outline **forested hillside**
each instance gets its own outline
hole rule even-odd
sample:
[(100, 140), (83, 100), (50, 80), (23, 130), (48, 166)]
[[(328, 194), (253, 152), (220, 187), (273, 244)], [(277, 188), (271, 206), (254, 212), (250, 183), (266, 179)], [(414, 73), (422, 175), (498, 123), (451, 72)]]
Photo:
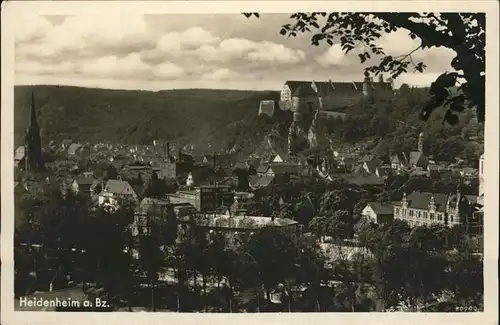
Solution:
[(18, 140), (27, 125), (29, 115), (30, 93), (34, 92), (39, 118), (39, 122), (43, 130), (43, 141), (58, 140), (70, 138), (76, 141), (109, 141), (131, 143), (150, 143), (154, 139), (182, 139), (195, 142), (199, 139), (206, 143), (212, 134), (221, 132), (228, 127), (240, 121), (255, 119), (260, 101), (264, 99), (278, 99), (278, 92), (268, 92), (223, 90), (169, 90), (156, 92), (146, 91), (113, 90), (58, 86), (17, 86), (15, 90), (15, 132)]
[[(151, 143), (153, 139), (171, 140), (193, 144), (200, 149), (209, 147), (213, 150), (237, 148), (248, 154), (263, 146), (268, 136), (286, 139), (288, 127), (292, 118), (290, 112), (278, 112), (273, 118), (257, 115), (259, 102), (264, 99), (279, 100), (279, 92), (194, 89), (158, 91), (109, 90), (59, 86), (20, 86), (15, 88), (15, 122), (16, 142), (20, 140), (28, 121), (29, 113), (30, 93), (34, 92), (44, 141), (68, 139), (83, 142), (105, 141), (144, 144)], [(344, 121), (332, 119), (319, 121), (319, 132), (329, 138), (349, 145), (366, 139), (389, 140), (388, 150), (395, 152), (416, 150), (418, 134), (423, 131), (426, 137), (425, 152), (442, 161), (452, 161), (458, 156), (471, 162), (476, 161), (483, 149), (484, 130), (470, 112), (463, 113), (458, 124), (452, 126), (442, 123), (444, 113), (436, 112), (430, 121), (424, 122), (419, 119), (421, 108), (428, 99), (428, 89), (403, 87), (394, 94), (376, 94), (354, 106), (343, 109), (350, 116)]]

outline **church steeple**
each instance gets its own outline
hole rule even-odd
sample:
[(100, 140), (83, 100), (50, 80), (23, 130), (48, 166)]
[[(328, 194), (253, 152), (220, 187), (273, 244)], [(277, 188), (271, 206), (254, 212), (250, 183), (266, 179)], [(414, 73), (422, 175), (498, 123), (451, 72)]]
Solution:
[(39, 126), (38, 124), (36, 111), (35, 104), (34, 93), (32, 92), (31, 100), (30, 115), (30, 127), (29, 125), (30, 130), (39, 130)]
[(41, 143), (40, 128), (37, 119), (36, 109), (35, 102), (34, 94), (32, 91), (31, 99), (30, 116), (30, 120), (28, 130), (27, 128), (25, 143), (27, 150), (26, 162), (27, 162), (26, 171), (42, 171), (44, 170), (44, 166), (42, 158), (42, 148)]
[(419, 134), (418, 143), (418, 152), (423, 152), (424, 138), (424, 132), (422, 132)]

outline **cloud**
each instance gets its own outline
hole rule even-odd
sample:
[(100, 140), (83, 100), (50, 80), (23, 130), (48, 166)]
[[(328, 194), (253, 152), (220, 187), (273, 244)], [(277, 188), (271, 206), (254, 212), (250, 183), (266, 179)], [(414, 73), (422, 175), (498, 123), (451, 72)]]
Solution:
[(157, 49), (172, 56), (177, 57), (184, 55), (187, 50), (200, 48), (198, 47), (203, 46), (216, 42), (220, 39), (209, 32), (200, 27), (193, 27), (181, 32), (171, 32), (164, 35), (157, 41)]
[(223, 80), (228, 80), (235, 79), (241, 76), (237, 73), (226, 68), (216, 69), (215, 71), (204, 74), (202, 77), (203, 80), (212, 80), (216, 81)]
[(107, 13), (106, 15), (87, 15), (67, 16), (60, 25), (52, 25), (47, 19), (42, 16), (26, 18), (26, 26), (18, 26), (15, 33), (16, 41), (16, 56), (21, 57), (53, 57), (66, 54), (78, 55), (82, 52), (93, 52), (97, 54), (119, 54), (128, 53), (134, 48), (146, 48), (151, 40), (143, 17), (139, 15), (133, 15), (127, 16)]
[(217, 45), (208, 45), (202, 46), (194, 52), (201, 60), (225, 62), (241, 60), (258, 65), (266, 65), (270, 66), (274, 64), (283, 65), (293, 65), (305, 60), (306, 54), (301, 50), (292, 49), (280, 44), (268, 41), (263, 41), (257, 42), (242, 38), (230, 38), (222, 41)]
[(321, 66), (326, 67), (335, 66), (340, 65), (344, 63), (346, 59), (346, 55), (341, 48), (341, 44), (335, 44), (331, 46), (330, 46), (328, 50), (326, 51), (321, 55), (316, 58), (316, 60)]
[(75, 67), (73, 63), (67, 62), (63, 62), (55, 64), (41, 64), (36, 62), (26, 61), (15, 62), (15, 68), (16, 72), (20, 73), (29, 74), (59, 74), (72, 73), (75, 71)]
[(78, 72), (87, 76), (98, 77), (111, 77), (134, 78), (141, 74), (144, 74), (150, 71), (151, 67), (143, 62), (140, 57), (139, 53), (132, 53), (122, 58), (115, 56), (106, 56), (90, 62), (78, 68)]
[(161, 79), (177, 79), (182, 76), (185, 75), (186, 71), (181, 67), (177, 65), (170, 62), (164, 62), (154, 67), (153, 70), (154, 75), (160, 78)]
[[(82, 84), (98, 84), (100, 79), (104, 85), (139, 85), (143, 88), (169, 84), (188, 87), (203, 85), (221, 88), (245, 85), (258, 88), (274, 84), (273, 89), (279, 89), (286, 79), (351, 81), (363, 79), (363, 68), (368, 64), (377, 64), (375, 60), (361, 65), (356, 54), (364, 50), (361, 46), (345, 56), (338, 44), (328, 47), (311, 47), (309, 34), (289, 39), (280, 36), (278, 32), (282, 23), (288, 22), (288, 15), (270, 15), (258, 20), (249, 20), (238, 14), (204, 15), (188, 14), (146, 16), (133, 14), (106, 13), (102, 14), (47, 17), (27, 14), (18, 20), (15, 32), (16, 44), (16, 81), (22, 75), (23, 84), (30, 79), (49, 84), (59, 81), (71, 80), (72, 85), (81, 80)], [(405, 81), (411, 84), (413, 78), (420, 84), (434, 75), (448, 69), (454, 51), (436, 48), (416, 51), (412, 57), (416, 63), (422, 60), (428, 67), (426, 76), (409, 74)], [(384, 36), (379, 43), (390, 55), (400, 55), (408, 53), (419, 45), (418, 40), (411, 40), (407, 31), (402, 30)]]

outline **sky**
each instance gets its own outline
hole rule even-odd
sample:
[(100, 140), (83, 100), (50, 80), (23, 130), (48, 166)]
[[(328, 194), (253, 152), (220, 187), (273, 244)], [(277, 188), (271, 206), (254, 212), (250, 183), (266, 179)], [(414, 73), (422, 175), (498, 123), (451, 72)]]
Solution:
[[(286, 80), (302, 80), (363, 81), (363, 66), (359, 61), (356, 50), (346, 55), (341, 50), (339, 44), (312, 46), (310, 41), (311, 33), (289, 39), (279, 34), (281, 25), (291, 22), (288, 14), (262, 14), (260, 19), (248, 19), (240, 14), (167, 14), (149, 15), (108, 13), (102, 16), (94, 14), (63, 16), (27, 16), (18, 19), (15, 31), (15, 83), (19, 85), (36, 84), (67, 85), (119, 89), (135, 89), (154, 90), (188, 88), (275, 90), (281, 89)], [(427, 66), (425, 73), (407, 73), (394, 82), (396, 87), (403, 83), (418, 86), (428, 86), (441, 73), (452, 70), (450, 63), (455, 53), (449, 49), (435, 48), (426, 50), (419, 50), (412, 55), (413, 61), (423, 61)], [(399, 30), (383, 36), (379, 43), (387, 54), (398, 55), (409, 53), (419, 45), (420, 41), (409, 39), (407, 30)]]

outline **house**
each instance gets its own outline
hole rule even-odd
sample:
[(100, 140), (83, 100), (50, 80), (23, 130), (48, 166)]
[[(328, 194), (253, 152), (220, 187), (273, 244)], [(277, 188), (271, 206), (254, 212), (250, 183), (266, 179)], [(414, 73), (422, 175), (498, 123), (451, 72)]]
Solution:
[(174, 205), (165, 200), (153, 198), (144, 197), (138, 206), (135, 210), (134, 216), (134, 220), (130, 226), (132, 231), (132, 235), (136, 236), (147, 231), (148, 221), (153, 222), (163, 222), (169, 215), (174, 213)]
[(177, 169), (178, 165), (176, 162), (166, 162), (160, 164), (160, 169), (158, 173), (157, 174), (159, 179), (174, 179), (179, 175), (178, 173), (179, 169), (178, 168)]
[(257, 175), (261, 175), (259, 176), (265, 175), (269, 167), (269, 165), (268, 164), (265, 164), (261, 165), (257, 168), (256, 173), (257, 171)]
[(288, 154), (284, 153), (278, 153), (280, 154), (276, 154), (272, 160), (271, 159), (270, 163), (284, 163), (289, 162), (290, 158), (290, 156)]
[(298, 175), (299, 173), (299, 169), (297, 164), (275, 163), (271, 164), (270, 164), (266, 172), (266, 175), (275, 176), (294, 175)]
[(275, 113), (276, 107), (277, 106), (275, 101), (273, 100), (262, 100), (259, 105), (259, 108), (258, 115), (266, 115), (270, 117), (273, 117)]
[(121, 200), (127, 200), (136, 201), (138, 198), (138, 196), (132, 187), (128, 182), (120, 180), (111, 180), (111, 179), (106, 182), (102, 191), (98, 196), (98, 205), (103, 206), (107, 208), (115, 209), (118, 207)]
[(381, 165), (380, 161), (376, 160), (371, 160), (373, 161), (365, 161), (362, 166), (364, 170), (366, 173), (371, 174), (376, 174), (378, 171), (378, 169)]
[(66, 151), (73, 142), (71, 139), (65, 139), (61, 141), (61, 149), (64, 151)]
[(470, 201), (467, 197), (462, 195), (458, 189), (456, 194), (432, 193), (415, 191), (408, 195), (404, 192), (401, 202), (394, 202), (394, 218), (403, 220), (408, 222), (411, 227), (418, 226), (428, 225), (437, 223), (449, 226), (462, 225), (467, 218), (472, 214), (474, 203)]
[(426, 169), (428, 164), (428, 159), (423, 152), (419, 151), (412, 151), (414, 152), (410, 152), (409, 159), (408, 163), (411, 168), (415, 168), (418, 167)]
[(275, 176), (273, 175), (263, 175), (261, 176), (256, 176), (255, 178), (251, 178), (250, 182), (250, 186), (254, 189), (261, 188), (265, 188), (272, 184), (275, 180)]
[(338, 177), (343, 179), (348, 183), (354, 185), (362, 186), (363, 185), (369, 185), (380, 186), (385, 184), (385, 183), (384, 179), (375, 175), (338, 175)]
[(94, 194), (93, 191), (94, 190), (93, 186), (97, 181), (94, 179), (90, 177), (81, 176), (76, 178), (71, 182), (71, 189), (72, 189), (74, 193), (80, 193), (92, 196)]
[(479, 162), (479, 172), (478, 170), (479, 176), (479, 191), (478, 196), (481, 203), (481, 205), (484, 200), (484, 190), (485, 192), (484, 185), (484, 155), (483, 153), (480, 157)]
[(190, 190), (180, 190), (175, 193), (167, 194), (169, 202), (178, 204), (182, 203), (189, 204), (197, 209), (196, 210), (203, 213), (212, 212), (221, 205), (224, 204), (228, 205), (233, 203), (233, 195), (230, 188), (231, 187), (218, 185), (206, 185)]
[(29, 194), (29, 192), (26, 186), (20, 182), (14, 182), (14, 197), (16, 198), (20, 198), (25, 195), (28, 194)]
[(478, 170), (474, 168), (468, 167), (466, 167), (462, 169), (460, 173), (462, 177), (467, 178), (473, 178), (477, 176), (478, 174)]
[(84, 145), (77, 143), (74, 143), (70, 144), (67, 150), (68, 157), (69, 156), (75, 156), (79, 151), (82, 147)]
[(381, 202), (369, 202), (364, 208), (361, 213), (362, 216), (373, 222), (378, 224), (390, 222), (394, 219), (394, 209), (392, 205), (380, 203)]
[[(230, 245), (234, 245), (238, 243), (238, 236), (244, 234), (253, 234), (261, 230), (265, 227), (272, 227), (278, 231), (282, 231), (294, 236), (299, 236), (302, 229), (298, 222), (290, 219), (261, 216), (255, 216), (243, 215), (231, 216), (227, 214), (211, 214), (203, 218), (199, 218), (195, 219), (197, 229), (205, 230), (207, 234), (214, 232), (225, 235)], [(191, 235), (190, 230), (192, 219), (188, 218), (178, 218), (179, 222), (179, 239), (185, 238)]]
[(19, 146), (15, 149), (14, 156), (14, 162), (16, 167), (23, 163), (25, 157), (26, 151), (26, 147), (24, 146)]
[(408, 166), (408, 160), (405, 154), (403, 153), (400, 153), (393, 155), (390, 160), (391, 167), (394, 171), (399, 172)]
[(440, 173), (441, 167), (438, 165), (434, 163), (429, 163), (427, 167), (428, 176), (432, 178), (438, 178), (440, 177)]

